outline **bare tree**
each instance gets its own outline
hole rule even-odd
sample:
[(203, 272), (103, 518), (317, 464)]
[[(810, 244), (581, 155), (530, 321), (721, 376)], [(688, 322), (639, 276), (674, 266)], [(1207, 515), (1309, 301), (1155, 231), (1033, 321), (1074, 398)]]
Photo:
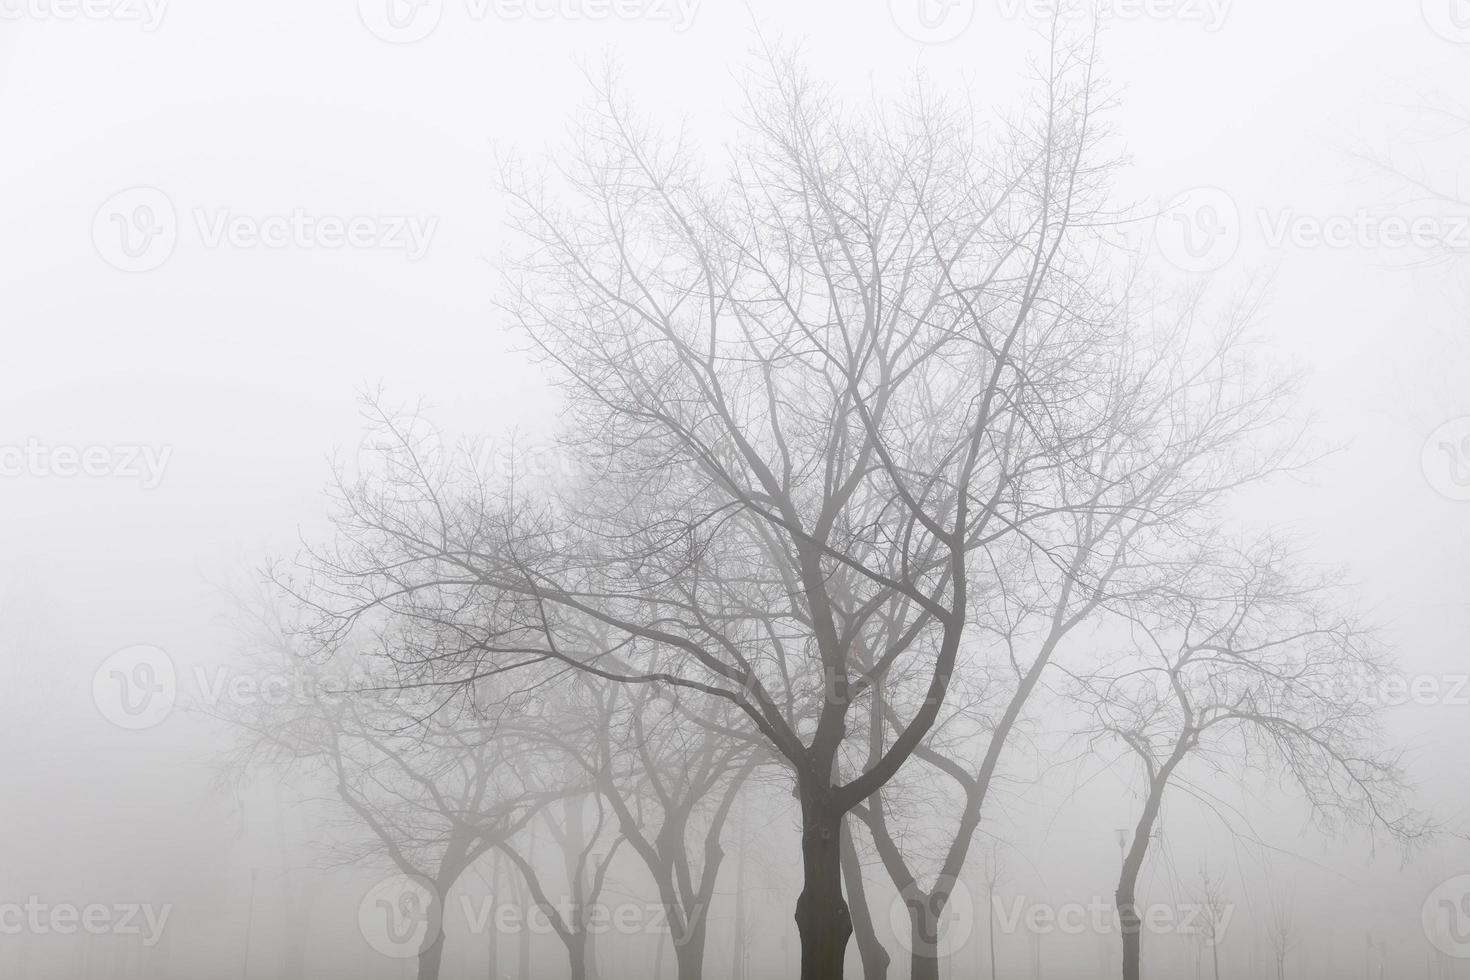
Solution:
[(987, 948), (989, 959), (989, 980), (997, 980), (996, 948), (995, 944), (996, 890), (998, 886), (1005, 878), (1006, 873), (1004, 864), (1000, 858), (998, 846), (992, 845), (991, 852), (984, 858), (983, 877), (986, 887)]
[[(428, 881), (435, 907), (422, 910), (430, 923), (442, 916), (442, 901), (456, 881), (483, 855), (524, 828), (542, 807), (577, 790), (571, 781), (548, 790), (527, 782), (521, 763), (524, 738), (498, 726), (494, 717), (460, 717), (451, 721), (432, 712), (432, 704), (376, 674), (371, 660), (340, 649), (332, 662), (314, 662), (299, 656), (286, 636), (268, 633), (247, 668), (284, 681), (285, 697), (263, 695), (226, 705), (219, 715), (235, 728), (236, 740), (225, 768), (241, 779), (265, 767), (293, 772), (309, 787), (325, 786), (336, 801), (341, 838), (333, 845), (338, 862), (370, 866), (386, 858), (399, 873)], [(430, 927), (417, 954), (419, 980), (437, 979), (444, 947), (442, 930)]]
[[(564, 196), (508, 167), (527, 255), (513, 270), (505, 309), (563, 383), (568, 405), (567, 445), (586, 471), (572, 488), (441, 479), (409, 454), (387, 482), (343, 485), (339, 544), (312, 555), (303, 589), (339, 631), (390, 608), (412, 618), (454, 619), (468, 636), (461, 655), (424, 665), (443, 681), (464, 683), (515, 664), (553, 659), (619, 682), (661, 682), (727, 701), (792, 770), (802, 811), (803, 888), (796, 907), (804, 978), (839, 977), (851, 925), (841, 882), (841, 820), (905, 764), (939, 716), (969, 622), (971, 559), (1064, 508), (1058, 488), (1112, 432), (1115, 386), (1136, 383), (1117, 301), (1091, 285), (1102, 176), (1094, 154), (1089, 51), (1054, 47), (1037, 111), (1009, 128), (993, 153), (984, 148), (969, 113), (922, 92), (900, 108), (855, 115), (817, 89), (789, 56), (774, 51), (751, 87), (745, 141), (721, 190), (707, 185), (684, 146), (662, 146), (607, 89), (556, 179)], [(854, 701), (895, 669), (924, 691), (877, 759), (850, 777), (838, 768)], [(466, 617), (494, 603), (516, 608), (520, 630), (476, 628)], [(568, 621), (593, 620), (612, 638), (604, 647), (580, 646)]]
[(849, 816), (842, 825), (842, 872), (853, 925), (853, 937), (858, 947), (865, 980), (886, 980), (891, 962), (891, 957), (879, 938), (871, 914), (863, 871), (863, 857), (854, 838), (853, 818)]
[[(572, 980), (596, 980), (597, 974), (592, 942), (612, 859), (625, 840), (609, 817), (601, 795), (596, 793), (566, 801), (560, 821), (548, 810), (542, 811), (544, 825), (549, 829), (563, 857), (568, 887), (564, 902), (559, 903), (525, 844), (506, 835), (493, 844), (516, 868), (529, 893), (531, 901), (547, 918), (553, 932), (566, 948)], [(590, 807), (593, 817), (591, 828), (583, 827), (584, 811)]]
[(1287, 892), (1272, 887), (1269, 903), (1269, 920), (1267, 924), (1267, 939), (1272, 949), (1275, 960), (1277, 980), (1285, 980), (1286, 974), (1285, 966), (1287, 958), (1299, 939), (1296, 928), (1293, 897)]
[[(1111, 387), (1115, 400), (1101, 409), (1111, 431), (1091, 445), (1085, 467), (1055, 486), (1057, 511), (1048, 519), (1033, 521), (1025, 535), (987, 549), (963, 667), (952, 682), (944, 714), (915, 753), (917, 764), (853, 810), (869, 829), (890, 878), (911, 911), (911, 975), (919, 980), (938, 980), (937, 929), (952, 887), (961, 877), (1006, 750), (1060, 648), (1081, 627), (1107, 619), (1109, 601), (1132, 601), (1156, 588), (1174, 588), (1172, 557), (1193, 548), (1193, 541), (1219, 522), (1217, 503), (1227, 492), (1268, 476), (1296, 459), (1291, 438), (1260, 439), (1260, 430), (1282, 423), (1292, 385), (1286, 379), (1249, 380), (1242, 360), (1253, 304), (1234, 307), (1206, 344), (1183, 342), (1201, 311), (1191, 302), (1151, 345), (1132, 349), (1135, 380)], [(951, 833), (940, 844), (937, 857), (901, 850), (894, 828), (895, 798), (911, 803), (926, 784), (934, 794), (936, 781), (957, 790), (919, 810), (957, 814)], [(904, 701), (918, 696), (893, 672), (870, 696), (870, 758), (882, 754), (889, 727), (905, 716)], [(927, 859), (936, 870), (922, 873), (919, 863)]]
[[(338, 484), (337, 541), (313, 550), (281, 580), (321, 615), (313, 629), (326, 645), (396, 618), (429, 639), (393, 645), (407, 682), (470, 698), (483, 679), (547, 664), (572, 667), (605, 683), (659, 685), (728, 706), (727, 736), (758, 741), (790, 770), (801, 811), (803, 885), (796, 907), (804, 980), (839, 978), (853, 923), (843, 879), (845, 817), (858, 808), (911, 912), (913, 934), (926, 950), (964, 863), (1002, 753), (1058, 644), (1103, 603), (1138, 591), (1137, 571), (1201, 530), (1199, 521), (1225, 490), (1282, 464), (1281, 449), (1249, 440), (1278, 418), (1280, 389), (1246, 377), (1237, 324), (1200, 351), (1189, 316), (1163, 330), (1142, 319), (1099, 229), (1109, 223), (1090, 45), (1051, 41), (1034, 106), (991, 141), (970, 114), (920, 86), (908, 102), (856, 113), (819, 90), (790, 54), (772, 49), (749, 85), (742, 140), (722, 184), (712, 184), (685, 143), (660, 139), (623, 104), (606, 78), (575, 145), (548, 174), (504, 167), (522, 244), (508, 271), (504, 311), (562, 387), (567, 405), (561, 447), (581, 473), (550, 483), (429, 458), (410, 433), (394, 431), (383, 473)], [(889, 785), (914, 758), (951, 778), (965, 800), (937, 873), (921, 878), (888, 829)], [(1002, 674), (1008, 683), (977, 730), (968, 696)], [(933, 953), (916, 953), (910, 966), (920, 980), (938, 976)], [(945, 710), (957, 684), (967, 701)]]
[(1207, 864), (1202, 864), (1199, 873), (1200, 881), (1195, 894), (1202, 916), (1198, 937), (1202, 946), (1208, 948), (1211, 956), (1213, 980), (1220, 980), (1219, 952), (1228, 923), (1234, 913), (1226, 897), (1222, 880), (1214, 876)]
[(1269, 539), (1237, 550), (1211, 548), (1178, 570), (1176, 587), (1127, 608), (1140, 654), (1115, 658), (1106, 671), (1081, 680), (1078, 692), (1100, 721), (1096, 733), (1120, 740), (1144, 772), (1145, 802), (1127, 849), (1117, 889), (1125, 980), (1139, 978), (1141, 923), (1135, 906), (1137, 884), (1169, 786), (1182, 780), (1177, 771), (1187, 760), (1242, 776), (1254, 765), (1279, 767), (1302, 792), (1320, 824), (1330, 828), (1349, 822), (1384, 831), (1403, 844), (1413, 843), (1427, 828), (1405, 805), (1405, 780), (1396, 758), (1380, 746), (1377, 705), (1367, 696), (1387, 666), (1372, 637), (1332, 605), (1336, 582), (1326, 577), (1301, 583), (1283, 571), (1297, 564), (1289, 551)]
[(680, 980), (697, 980), (702, 974), (710, 907), (724, 855), (722, 837), (735, 797), (760, 759), (760, 746), (744, 738), (733, 738), (709, 724), (691, 724), (679, 699), (654, 686), (625, 687), (592, 683), (585, 676), (573, 689), (579, 723), (552, 726), (534, 725), (526, 734), (558, 747), (585, 772), (583, 778), (600, 793), (618, 822), (621, 832), (654, 881), (668, 919)]

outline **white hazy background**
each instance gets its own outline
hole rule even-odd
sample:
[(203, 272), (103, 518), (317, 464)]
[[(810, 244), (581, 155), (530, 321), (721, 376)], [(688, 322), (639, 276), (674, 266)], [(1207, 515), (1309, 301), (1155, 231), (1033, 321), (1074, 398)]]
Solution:
[[(503, 208), (493, 189), (496, 147), (533, 158), (560, 140), (588, 92), (582, 69), (613, 53), (636, 105), (662, 123), (687, 125), (717, 159), (756, 29), (803, 42), (812, 72), (855, 98), (892, 91), (922, 69), (937, 86), (970, 93), (985, 115), (1014, 108), (1043, 21), (1006, 0), (934, 2), (942, 27), (915, 31), (918, 0), (635, 1), (597, 18), (571, 0), (487, 8), (446, 0), (418, 12), (438, 25), (412, 44), (386, 25), (387, 0), (152, 0), (0, 0), (0, 445), (167, 452), (162, 472), (71, 477), (36, 471), (0, 475), (0, 725), (6, 757), (0, 800), (0, 900), (175, 901), (170, 960), (181, 977), (239, 976), (252, 869), (275, 844), (269, 799), (219, 789), (210, 728), (182, 713), (139, 733), (112, 725), (92, 703), (92, 674), (110, 653), (136, 643), (164, 648), (184, 672), (230, 656), (227, 585), (321, 527), (332, 454), (350, 466), (363, 433), (357, 396), (368, 387), (426, 409), (447, 434), (545, 431), (556, 406), (491, 308)], [(1463, 101), (1470, 62), (1470, 10), (1456, 0), (1179, 0), (1172, 15), (1112, 16), (1102, 40), (1102, 70), (1121, 100), (1108, 122), (1130, 154), (1118, 195), (1146, 212), (1201, 186), (1230, 205), (1210, 289), (1225, 298), (1266, 276), (1274, 282), (1262, 322), (1273, 354), (1310, 370), (1304, 401), (1325, 440), (1342, 446), (1302, 485), (1283, 484), (1251, 501), (1252, 519), (1297, 530), (1320, 561), (1345, 565), (1410, 677), (1470, 674), (1470, 507), (1422, 464), (1435, 430), (1470, 413), (1470, 252), (1437, 257), (1358, 241), (1342, 247), (1271, 241), (1270, 224), (1292, 215), (1320, 221), (1417, 204), (1362, 157), (1378, 155), (1470, 186), (1470, 141), (1432, 113)], [(1338, 895), (1353, 951), (1362, 951), (1362, 923), (1380, 922), (1412, 943), (1423, 895), (1448, 875), (1470, 871), (1470, 847), (1450, 842), (1404, 866), (1300, 838), (1301, 860), (1281, 859), (1305, 896)], [(1411, 706), (1393, 715), (1424, 802), (1454, 831), (1470, 830), (1470, 703)], [(430, 232), (420, 255), (392, 247), (251, 246), (210, 239), (213, 221), (300, 213), (388, 230), (401, 217)], [(1116, 828), (1132, 823), (1116, 780), (1032, 829), (1054, 839), (1052, 876), (1086, 875), (1107, 895)], [(162, 199), (178, 241), (158, 267), (126, 272), (118, 224)], [(1145, 220), (1132, 233), (1155, 249), (1151, 272), (1180, 287), (1192, 282)], [(1263, 822), (1290, 849), (1300, 815)], [(281, 912), (264, 909), (252, 927), (268, 937)]]

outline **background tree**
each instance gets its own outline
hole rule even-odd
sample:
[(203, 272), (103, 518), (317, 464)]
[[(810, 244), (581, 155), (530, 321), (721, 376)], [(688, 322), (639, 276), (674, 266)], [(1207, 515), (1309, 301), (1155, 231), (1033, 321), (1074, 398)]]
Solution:
[(1267, 539), (1235, 549), (1211, 548), (1177, 569), (1177, 587), (1128, 607), (1138, 654), (1111, 658), (1106, 671), (1080, 680), (1079, 695), (1100, 720), (1096, 733), (1120, 740), (1143, 771), (1145, 791), (1143, 808), (1128, 844), (1116, 894), (1123, 941), (1123, 977), (1139, 978), (1142, 925), (1135, 906), (1137, 882), (1168, 790), (1186, 761), (1243, 778), (1252, 766), (1270, 766), (1283, 772), (1302, 792), (1320, 826), (1331, 828), (1354, 822), (1408, 845), (1426, 833), (1421, 820), (1405, 807), (1406, 785), (1396, 758), (1382, 748), (1378, 725), (1380, 708), (1368, 695), (1386, 672), (1386, 664), (1371, 635), (1334, 608), (1332, 578), (1296, 582), (1283, 571), (1296, 565), (1289, 550)]
[(667, 916), (680, 980), (697, 980), (702, 975), (710, 911), (725, 854), (721, 839), (735, 798), (762, 755), (748, 738), (732, 738), (717, 726), (691, 724), (680, 701), (655, 686), (600, 685), (585, 675), (565, 691), (570, 703), (562, 725), (531, 724), (526, 734), (561, 750), (569, 762), (582, 768), (581, 777), (602, 796), (630, 847), (652, 878)]
[[(422, 910), (436, 918), (451, 887), (481, 856), (525, 827), (542, 807), (575, 791), (574, 782), (547, 789), (527, 783), (522, 765), (523, 737), (498, 727), (492, 716), (447, 718), (434, 712), (435, 702), (389, 682), (390, 676), (375, 672), (372, 660), (342, 649), (329, 664), (297, 657), (287, 638), (278, 636), (243, 668), (264, 680), (258, 695), (225, 705), (221, 716), (233, 726), (237, 739), (226, 769), (242, 777), (263, 767), (295, 773), (307, 787), (324, 787), (339, 804), (333, 825), (341, 831), (332, 846), (339, 863), (370, 866), (385, 859), (400, 873), (429, 881), (436, 908)], [(442, 962), (444, 937), (441, 929), (430, 928), (417, 955), (419, 980), (436, 980)]]
[(1277, 980), (1286, 980), (1286, 960), (1300, 938), (1297, 934), (1294, 909), (1294, 902), (1289, 890), (1284, 891), (1272, 888), (1268, 905), (1269, 915), (1266, 932), (1274, 957)]
[[(1108, 432), (1089, 445), (1085, 464), (1052, 486), (1057, 495), (1051, 515), (1031, 522), (1025, 534), (987, 548), (973, 593), (971, 630), (941, 718), (915, 753), (917, 763), (855, 809), (871, 834), (886, 870), (910, 911), (913, 978), (938, 980), (937, 931), (952, 888), (960, 880), (1007, 747), (1059, 651), (1081, 627), (1097, 628), (1109, 618), (1108, 603), (1134, 601), (1156, 588), (1177, 589), (1171, 557), (1193, 550), (1195, 540), (1222, 522), (1220, 503), (1233, 490), (1275, 474), (1298, 457), (1291, 439), (1263, 440), (1259, 432), (1274, 425), (1284, 432), (1291, 379), (1250, 377), (1244, 363), (1253, 304), (1236, 305), (1205, 341), (1187, 341), (1202, 313), (1192, 301), (1153, 335), (1133, 339), (1123, 370), (1137, 373), (1108, 387), (1115, 401), (1100, 409)], [(870, 694), (870, 755), (882, 754), (890, 724), (909, 714), (905, 702), (923, 695), (892, 671)], [(935, 854), (904, 853), (892, 823), (896, 797), (931, 823), (935, 814), (955, 814), (933, 843)], [(919, 796), (934, 798), (916, 807)]]
[[(600, 926), (604, 908), (600, 903), (606, 887), (611, 861), (626, 839), (617, 831), (600, 794), (592, 793), (565, 801), (558, 820), (554, 810), (543, 811), (541, 815), (562, 856), (568, 890), (560, 900), (543, 871), (537, 868), (536, 856), (526, 839), (499, 838), (494, 845), (516, 868), (529, 893), (531, 903), (545, 915), (553, 931), (567, 951), (571, 980), (596, 980), (598, 975), (592, 940)], [(585, 824), (588, 810), (592, 816), (590, 827)]]
[(1199, 873), (1199, 882), (1195, 891), (1195, 899), (1201, 911), (1201, 924), (1198, 936), (1202, 947), (1207, 948), (1211, 958), (1213, 980), (1219, 980), (1219, 949), (1224, 940), (1229, 921), (1233, 916), (1233, 910), (1224, 890), (1223, 881), (1213, 873), (1207, 864), (1202, 864)]

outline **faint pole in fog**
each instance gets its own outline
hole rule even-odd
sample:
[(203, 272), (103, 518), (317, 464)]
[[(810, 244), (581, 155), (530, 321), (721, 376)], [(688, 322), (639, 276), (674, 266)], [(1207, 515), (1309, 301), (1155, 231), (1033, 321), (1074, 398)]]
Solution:
[(992, 842), (990, 854), (986, 856), (983, 870), (987, 893), (987, 912), (988, 946), (990, 966), (989, 980), (996, 980), (995, 909), (995, 896), (996, 888), (1003, 876), (1003, 869), (998, 857), (998, 846)]
[(253, 918), (257, 877), (257, 869), (252, 869), (250, 877), (250, 885), (247, 909), (247, 918), (245, 934), (241, 976), (242, 980), (247, 980), (253, 924)]
[(740, 834), (735, 844), (737, 857), (735, 894), (734, 895), (734, 944), (732, 970), (732, 980), (748, 980), (748, 957), (744, 901), (745, 889), (745, 867), (747, 860), (744, 834), (748, 827), (748, 809), (746, 800), (743, 796), (738, 802)]

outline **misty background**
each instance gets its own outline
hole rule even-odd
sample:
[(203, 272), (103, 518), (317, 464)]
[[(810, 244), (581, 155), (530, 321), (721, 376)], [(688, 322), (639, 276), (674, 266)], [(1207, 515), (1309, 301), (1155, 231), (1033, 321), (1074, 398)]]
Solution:
[[(939, 5), (949, 26), (916, 29), (903, 1), (643, 4), (637, 16), (591, 17), (563, 5), (546, 16), (506, 17), (447, 0), (432, 31), (405, 44), (372, 3), (267, 0), (243, 6), (189, 0), (69, 17), (63, 2), (6, 2), (0, 28), (0, 332), (0, 446), (137, 447), (127, 472), (71, 476), (32, 469), (0, 478), (0, 720), (9, 750), (0, 814), (0, 901), (171, 905), (158, 947), (139, 948), (136, 936), (0, 934), (0, 961), (7, 976), (279, 977), (292, 916), (308, 917), (308, 976), (411, 976), (411, 962), (382, 958), (358, 935), (358, 901), (384, 869), (321, 867), (315, 811), (285, 782), (231, 780), (220, 768), (230, 734), (198, 707), (239, 652), (237, 595), (251, 593), (260, 564), (324, 532), (332, 467), (364, 466), (363, 391), (421, 410), (446, 444), (467, 435), (500, 447), (548, 438), (559, 401), (490, 307), (506, 204), (492, 188), (496, 146), (534, 155), (557, 144), (587, 96), (583, 67), (615, 53), (630, 98), (658, 121), (682, 125), (712, 155), (730, 138), (738, 77), (757, 28), (801, 41), (809, 69), (852, 99), (899, 90), (920, 67), (933, 83), (975, 100), (983, 117), (1016, 104), (1045, 20), (1001, 0)], [(1423, 806), (1447, 835), (1411, 857), (1311, 834), (1294, 799), (1266, 782), (1222, 790), (1250, 819), (1231, 826), (1193, 799), (1172, 800), (1144, 885), (1160, 896), (1192, 887), (1204, 862), (1225, 876), (1239, 919), (1224, 949), (1233, 977), (1271, 969), (1260, 917), (1274, 886), (1289, 881), (1309, 976), (1470, 977), (1470, 964), (1437, 954), (1420, 925), (1430, 891), (1470, 868), (1465, 809), (1470, 797), (1470, 652), (1470, 511), (1455, 459), (1436, 456), (1436, 431), (1470, 413), (1470, 232), (1451, 248), (1391, 248), (1355, 233), (1341, 246), (1276, 234), (1287, 222), (1333, 223), (1367, 212), (1469, 214), (1386, 171), (1386, 161), (1453, 191), (1470, 179), (1465, 126), (1442, 112), (1463, 107), (1470, 38), (1444, 2), (1220, 0), (1107, 18), (1099, 64), (1118, 101), (1108, 126), (1129, 157), (1115, 194), (1153, 213), (1200, 192), (1226, 210), (1187, 213), (1217, 235), (1196, 255), (1145, 220), (1119, 230), (1150, 250), (1149, 273), (1185, 288), (1202, 274), (1220, 296), (1270, 281), (1262, 319), (1271, 357), (1308, 370), (1301, 404), (1332, 451), (1306, 478), (1251, 491), (1238, 505), (1246, 523), (1293, 530), (1321, 564), (1342, 565), (1405, 675), (1439, 685), (1388, 716)], [(1009, 857), (1001, 898), (1060, 903), (1111, 897), (1119, 859), (1117, 829), (1133, 826), (1137, 797), (1121, 771), (1086, 760), (1042, 770), (1002, 820)], [(769, 786), (749, 802), (722, 875), (706, 971), (729, 975), (737, 863), (744, 876), (754, 975), (795, 975), (796, 935), (787, 898), (798, 888), (795, 821)], [(178, 670), (179, 702), (157, 725), (128, 731), (98, 709), (93, 676), (113, 653), (140, 644), (165, 650)], [(1002, 972), (1017, 976), (1112, 976), (1113, 936), (1031, 936), (1020, 930), (997, 940)], [(173, 209), (175, 244), (156, 266), (131, 272), (107, 235), (109, 201), (142, 187), (117, 214), (144, 202)], [(371, 219), (366, 246), (231, 241), (221, 222), (297, 214)], [(483, 936), (460, 940), (449, 924), (445, 976), (484, 975)], [(977, 975), (988, 948), (979, 921), (952, 957), (952, 976)], [(1186, 976), (1196, 953), (1174, 938), (1161, 940), (1152, 976)], [(608, 978), (645, 952), (615, 938), (601, 944)], [(554, 938), (536, 937), (546, 976), (564, 975)], [(891, 889), (873, 887), (874, 916), (890, 936)], [(318, 882), (306, 912), (287, 896), (303, 876)], [(966, 881), (984, 907), (979, 868)]]

